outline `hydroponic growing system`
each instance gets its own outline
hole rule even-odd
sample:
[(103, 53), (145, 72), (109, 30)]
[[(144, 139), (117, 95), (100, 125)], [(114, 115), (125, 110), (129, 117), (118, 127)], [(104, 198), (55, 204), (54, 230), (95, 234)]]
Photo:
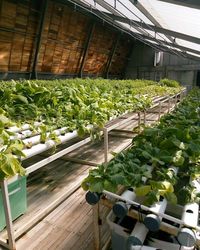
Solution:
[[(185, 204), (182, 219), (177, 219), (164, 213), (167, 205), (167, 200), (173, 200), (172, 184), (165, 180), (159, 195), (165, 197), (161, 202), (155, 194), (150, 203), (157, 202), (152, 206), (146, 206), (135, 201), (136, 195), (140, 194), (143, 184), (143, 177), (148, 184), (150, 176), (150, 172), (154, 173), (157, 164), (162, 166), (166, 163), (170, 165), (169, 178), (176, 179), (179, 173), (179, 165), (183, 159), (180, 153), (174, 156), (175, 166), (171, 166), (171, 158), (165, 159), (152, 158), (148, 149), (142, 149), (145, 167), (143, 165), (139, 181), (132, 182), (122, 175), (123, 171), (119, 168), (113, 175), (113, 181), (106, 174), (106, 169), (110, 170), (110, 165), (121, 164), (124, 160), (123, 152), (113, 159), (109, 158), (108, 141), (108, 133), (113, 130), (118, 133), (125, 132), (132, 136), (141, 132), (141, 136), (146, 133), (144, 127), (147, 121), (146, 113), (151, 112), (156, 113), (159, 120), (163, 112), (163, 106), (168, 113), (175, 108), (187, 91), (179, 86), (168, 87), (161, 82), (159, 84), (151, 81), (129, 81), (81, 80), (74, 80), (50, 82), (46, 81), (2, 82), (0, 102), (1, 153), (1, 166), (0, 170), (1, 186), (8, 238), (7, 242), (1, 239), (0, 244), (10, 249), (15, 249), (15, 239), (26, 232), (30, 227), (40, 220), (62, 201), (66, 196), (59, 197), (54, 203), (29, 221), (26, 225), (14, 232), (9, 197), (8, 186), (21, 178), (20, 175), (28, 175), (91, 141), (103, 136), (104, 140), (104, 158), (105, 164), (91, 171), (88, 177), (83, 181), (82, 186), (90, 191), (87, 196), (88, 202), (93, 204), (103, 197), (107, 199), (110, 197), (123, 202), (114, 207), (116, 211), (126, 210), (135, 211), (134, 206), (140, 205), (141, 212), (144, 223), (148, 230), (139, 221), (135, 226), (141, 229), (134, 229), (143, 232), (142, 237), (146, 236), (152, 225), (158, 228), (163, 228), (162, 218), (173, 220), (181, 226), (179, 240), (190, 237), (193, 245), (198, 240), (191, 230), (187, 231), (185, 226), (199, 231), (197, 218), (198, 210), (196, 203), (191, 205)], [(24, 169), (23, 161), (51, 149), (53, 154)], [(138, 120), (138, 128), (132, 132), (117, 128), (133, 120)], [(120, 184), (125, 188), (137, 188), (127, 193), (131, 193), (131, 198), (123, 192), (121, 196), (114, 193)], [(78, 142), (70, 144), (59, 150), (59, 145), (69, 142), (75, 138), (79, 138)], [(147, 191), (145, 195), (154, 191), (153, 182), (145, 186)], [(188, 211), (192, 211), (189, 215), (195, 218), (188, 222)], [(137, 238), (134, 230), (129, 237)], [(133, 173), (127, 169), (129, 177), (133, 178)], [(139, 241), (143, 244), (143, 238), (138, 234)], [(129, 148), (127, 152), (133, 148), (131, 144), (125, 146)], [(149, 213), (145, 218), (143, 214), (144, 210)], [(140, 135), (135, 141), (140, 144)], [(172, 227), (172, 234), (178, 231)], [(90, 162), (82, 162), (87, 164), (96, 165)], [(161, 124), (167, 124), (167, 118)], [(139, 158), (139, 153), (135, 155), (135, 159)], [(106, 168), (101, 173), (102, 166)], [(100, 171), (97, 176), (95, 171)], [(156, 134), (151, 134), (152, 138)], [(135, 212), (136, 217), (139, 212)]]
[[(129, 149), (118, 154), (113, 160), (90, 171), (88, 177), (83, 181), (82, 185), (85, 190), (89, 190), (86, 195), (86, 199), (89, 204), (93, 205), (98, 218), (99, 205), (100, 203), (112, 209), (107, 218), (107, 221), (110, 226), (112, 233), (112, 249), (198, 249), (200, 241), (199, 212), (199, 195), (200, 191), (199, 178), (199, 120), (200, 116), (199, 107), (199, 100), (200, 94), (199, 90), (193, 90), (179, 105), (173, 112), (161, 118), (160, 123), (152, 128), (145, 128), (142, 133), (133, 139), (133, 144)], [(99, 237), (99, 228), (98, 223), (96, 224), (97, 238)], [(131, 221), (134, 217), (131, 227), (127, 221)], [(97, 239), (97, 250), (99, 247), (99, 239)], [(116, 193), (117, 189), (121, 195)]]

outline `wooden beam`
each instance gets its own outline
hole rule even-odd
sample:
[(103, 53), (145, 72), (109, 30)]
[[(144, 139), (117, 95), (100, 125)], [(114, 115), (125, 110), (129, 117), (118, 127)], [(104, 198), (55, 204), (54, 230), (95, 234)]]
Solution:
[(35, 46), (35, 51), (34, 55), (33, 62), (32, 70), (30, 78), (33, 79), (37, 79), (37, 65), (39, 54), (40, 47), (41, 45), (42, 35), (44, 27), (45, 19), (47, 11), (48, 4), (49, 0), (43, 0), (41, 4), (40, 16), (38, 28), (38, 32), (36, 37)]
[(88, 35), (86, 41), (83, 55), (80, 68), (79, 75), (82, 78), (83, 73), (85, 64), (87, 58), (90, 45), (93, 35), (95, 27), (95, 22), (91, 21), (93, 22), (90, 25), (89, 32), (88, 30)]
[(117, 36), (117, 39), (115, 39), (113, 45), (110, 55), (108, 59), (106, 70), (105, 76), (106, 74), (106, 79), (108, 79), (109, 75), (110, 65), (111, 67), (112, 61), (114, 56), (119, 42), (121, 35), (121, 34), (120, 32)]

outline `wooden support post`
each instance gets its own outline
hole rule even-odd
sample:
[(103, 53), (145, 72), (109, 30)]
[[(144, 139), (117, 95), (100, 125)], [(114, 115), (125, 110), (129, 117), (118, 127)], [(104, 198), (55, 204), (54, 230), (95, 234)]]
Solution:
[(94, 31), (95, 27), (95, 23), (93, 21), (90, 25), (90, 27), (88, 33), (87, 39), (85, 45), (84, 51), (82, 59), (79, 73), (79, 77), (81, 77), (82, 79), (85, 63), (87, 58), (90, 45), (91, 41)]
[(41, 8), (40, 17), (39, 23), (38, 30), (35, 43), (35, 51), (34, 55), (33, 62), (32, 70), (30, 78), (33, 79), (37, 79), (37, 65), (39, 54), (39, 52), (41, 44), (42, 38), (42, 34), (44, 29), (44, 25), (47, 11), (48, 3), (49, 0), (43, 0), (41, 4)]
[(177, 107), (177, 102), (178, 98), (177, 97), (177, 93), (175, 96), (175, 107)]
[(4, 179), (1, 183), (2, 196), (4, 209), (6, 222), (6, 226), (8, 235), (8, 249), (15, 250), (16, 248), (15, 242), (14, 231), (12, 221), (11, 211), (10, 206), (9, 196), (8, 192), (7, 181), (5, 180)]
[(104, 162), (107, 163), (108, 161), (108, 131), (106, 127), (103, 128), (104, 140)]
[(181, 91), (180, 94), (179, 100), (181, 101), (183, 97), (183, 91)]
[(146, 125), (146, 111), (144, 111), (144, 125)]
[(159, 102), (159, 107), (158, 120), (160, 120), (161, 114), (162, 104), (163, 103)]
[(141, 112), (138, 112), (138, 127), (140, 127), (141, 123)]
[(168, 114), (170, 111), (170, 100), (171, 98), (169, 96), (168, 101)]
[(118, 34), (117, 38), (114, 42), (113, 47), (111, 51), (110, 56), (109, 56), (106, 68), (106, 72), (105, 75), (106, 79), (108, 79), (110, 67), (112, 63), (113, 58), (115, 54), (117, 48), (121, 35), (122, 34)]
[(93, 206), (93, 222), (94, 238), (94, 246), (95, 250), (99, 250), (101, 249), (100, 242), (100, 235), (99, 220), (99, 203), (97, 203), (97, 204)]

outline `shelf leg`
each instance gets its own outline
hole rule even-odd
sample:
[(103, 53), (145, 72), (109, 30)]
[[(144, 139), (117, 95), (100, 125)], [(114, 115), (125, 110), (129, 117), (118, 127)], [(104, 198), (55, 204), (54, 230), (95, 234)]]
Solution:
[(93, 222), (94, 236), (94, 240), (95, 250), (100, 250), (100, 234), (99, 219), (99, 203), (97, 203), (97, 204), (93, 206)]
[(180, 102), (182, 100), (183, 96), (183, 91), (181, 91), (180, 96)]
[(177, 100), (178, 102), (177, 93), (175, 96), (175, 107), (177, 107)]
[(161, 114), (162, 103), (160, 101), (159, 103), (159, 107), (158, 120), (160, 120)]
[(170, 98), (169, 96), (168, 103), (168, 114), (170, 111)]
[(107, 128), (104, 127), (103, 129), (104, 137), (104, 162), (107, 163), (108, 161), (108, 133)]
[(144, 125), (146, 125), (146, 111), (144, 111)]
[(8, 181), (4, 180), (1, 183), (1, 187), (2, 193), (3, 203), (5, 214), (6, 224), (8, 236), (8, 245), (9, 249), (13, 250), (16, 249), (14, 233), (12, 219), (10, 205), (7, 182)]
[(141, 121), (141, 112), (138, 112), (138, 126), (140, 129)]

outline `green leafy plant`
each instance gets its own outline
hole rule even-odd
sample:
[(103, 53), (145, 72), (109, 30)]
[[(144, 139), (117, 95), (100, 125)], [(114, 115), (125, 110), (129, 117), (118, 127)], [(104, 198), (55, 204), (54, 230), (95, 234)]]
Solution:
[[(118, 154), (111, 162), (102, 165), (90, 171), (88, 177), (83, 181), (82, 185), (83, 189), (97, 192), (101, 192), (105, 189), (116, 191), (118, 185), (122, 185), (128, 188), (132, 187), (139, 196), (144, 196), (146, 204), (150, 205), (164, 197), (168, 200), (173, 203), (185, 204), (189, 202), (198, 201), (200, 196), (195, 187), (191, 185), (191, 181), (199, 176), (200, 158), (200, 112), (199, 108), (200, 104), (200, 91), (196, 89), (183, 101), (173, 113), (163, 116), (159, 124), (155, 127), (146, 127), (143, 132), (133, 139), (133, 144), (131, 148)], [(171, 169), (178, 168), (178, 172), (176, 176)], [(151, 174), (148, 170), (152, 169)]]
[(162, 85), (164, 85), (170, 87), (180, 87), (180, 83), (174, 80), (172, 80), (164, 78), (165, 79), (161, 79), (159, 83)]
[[(25, 124), (29, 124), (32, 135), (40, 135), (40, 143), (44, 143), (48, 140), (54, 140), (58, 145), (60, 142), (53, 130), (65, 127), (62, 135), (77, 129), (79, 136), (84, 136), (89, 133), (93, 139), (98, 139), (100, 134), (100, 129), (111, 119), (129, 111), (134, 111), (143, 110), (149, 107), (152, 103), (152, 97), (159, 95), (173, 94), (180, 91), (180, 87), (176, 88), (172, 87), (161, 86), (156, 82), (144, 80), (127, 80), (81, 79), (69, 79), (71, 80), (35, 81), (26, 80), (20, 81), (1, 82), (0, 97), (0, 148), (1, 178), (11, 176), (17, 173), (23, 174), (24, 172), (20, 163), (23, 148), (32, 148), (32, 142), (25, 145), (19, 140), (10, 139), (11, 135), (8, 128), (14, 125), (20, 127)], [(88, 129), (88, 125), (92, 125), (94, 130)], [(120, 181), (115, 174), (117, 184)], [(36, 126), (34, 122), (38, 122), (41, 124)], [(13, 134), (14, 138), (17, 135)]]

